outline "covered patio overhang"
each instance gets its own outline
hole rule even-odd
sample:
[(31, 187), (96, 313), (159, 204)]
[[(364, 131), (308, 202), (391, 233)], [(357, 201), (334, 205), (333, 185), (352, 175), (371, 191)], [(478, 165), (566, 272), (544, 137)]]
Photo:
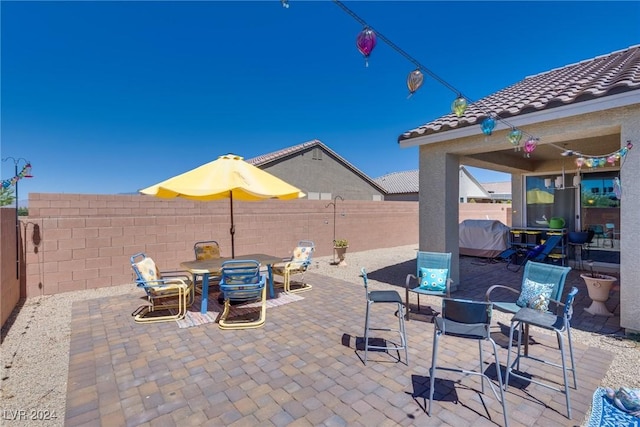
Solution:
[[(401, 147), (419, 146), (420, 189), (419, 193), (420, 229), (420, 249), (452, 252), (454, 257), (459, 254), (458, 187), (458, 169), (460, 165), (473, 166), (508, 173), (512, 175), (513, 226), (525, 226), (525, 180), (527, 176), (549, 174), (574, 173), (578, 170), (573, 152), (591, 156), (602, 156), (624, 148), (629, 140), (640, 148), (640, 90), (633, 90), (592, 100), (522, 114), (508, 118), (510, 125), (539, 138), (537, 147), (528, 157), (524, 151), (515, 149), (506, 139), (511, 128), (499, 122), (491, 135), (484, 135), (478, 125), (435, 129), (427, 125), (405, 133), (398, 138)], [(580, 172), (610, 171), (619, 174), (623, 189), (620, 211), (620, 244), (621, 326), (629, 332), (640, 332), (640, 265), (637, 261), (640, 250), (635, 241), (640, 232), (640, 187), (636, 183), (640, 177), (640, 154), (637, 149), (629, 152), (622, 163), (595, 168), (582, 168)], [(451, 275), (457, 283), (460, 274), (455, 266)]]

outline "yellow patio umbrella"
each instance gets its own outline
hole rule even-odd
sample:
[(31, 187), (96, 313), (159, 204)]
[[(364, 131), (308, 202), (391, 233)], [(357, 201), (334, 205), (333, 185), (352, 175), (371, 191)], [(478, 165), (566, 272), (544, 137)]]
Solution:
[(242, 157), (232, 154), (228, 154), (219, 157), (218, 159), (139, 191), (143, 194), (151, 195), (161, 198), (172, 198), (179, 197), (193, 200), (208, 201), (229, 198), (231, 211), (231, 226), (230, 230), (232, 251), (232, 258), (235, 257), (234, 244), (234, 237), (235, 231), (233, 215), (233, 200), (254, 201), (274, 198), (284, 200), (300, 198), (306, 196), (301, 190), (270, 174), (244, 161)]
[(526, 200), (527, 204), (550, 204), (554, 203), (554, 195), (546, 191), (539, 189), (533, 189), (526, 192)]

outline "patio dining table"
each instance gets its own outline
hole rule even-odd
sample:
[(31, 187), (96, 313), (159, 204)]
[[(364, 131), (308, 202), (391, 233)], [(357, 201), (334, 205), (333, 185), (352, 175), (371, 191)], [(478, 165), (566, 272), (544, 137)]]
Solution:
[(272, 265), (278, 263), (283, 262), (283, 258), (271, 255), (258, 253), (238, 256), (234, 258), (228, 257), (223, 257), (205, 260), (196, 260), (181, 262), (181, 267), (193, 274), (203, 275), (203, 283), (201, 307), (201, 314), (207, 313), (208, 303), (209, 279), (209, 274), (220, 273), (222, 265), (225, 261), (236, 260), (253, 260), (257, 261), (262, 265), (266, 265), (268, 273), (269, 298), (274, 298), (274, 291)]

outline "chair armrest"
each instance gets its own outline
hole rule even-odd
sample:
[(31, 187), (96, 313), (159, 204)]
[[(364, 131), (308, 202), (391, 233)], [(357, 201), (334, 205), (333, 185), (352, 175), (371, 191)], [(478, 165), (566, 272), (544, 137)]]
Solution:
[(519, 295), (520, 293), (521, 292), (513, 288), (503, 285), (492, 285), (486, 292), (485, 299), (488, 303), (489, 302), (491, 301), (490, 297), (490, 293), (495, 289), (503, 289), (508, 290), (514, 293)]
[(139, 282), (138, 285), (139, 286), (146, 289), (162, 288), (181, 287), (179, 286), (187, 287), (191, 286), (191, 282), (188, 278), (186, 281), (182, 278), (176, 277), (174, 278), (167, 278), (156, 280), (143, 282)]
[(192, 281), (191, 280), (192, 274), (185, 270), (173, 270), (169, 271), (161, 271), (160, 273), (163, 278), (163, 279), (167, 279), (180, 278), (188, 282)]
[(405, 287), (408, 289), (410, 289), (410, 283), (412, 278), (416, 280), (418, 280), (418, 277), (412, 274), (408, 274), (406, 278)]

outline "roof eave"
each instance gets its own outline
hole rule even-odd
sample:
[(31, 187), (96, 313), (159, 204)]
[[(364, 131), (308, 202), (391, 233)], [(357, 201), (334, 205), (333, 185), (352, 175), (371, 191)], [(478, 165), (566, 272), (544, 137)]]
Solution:
[[(618, 94), (602, 97), (588, 101), (580, 102), (512, 117), (509, 118), (509, 123), (514, 127), (519, 127), (554, 120), (578, 116), (580, 115), (632, 105), (640, 103), (640, 89), (636, 89)], [(401, 148), (406, 148), (463, 138), (482, 134), (480, 126), (472, 125), (457, 129), (453, 129), (422, 136), (409, 137), (405, 139), (401, 139), (404, 134), (399, 137), (398, 143)], [(494, 132), (511, 128), (499, 121), (498, 122)]]

